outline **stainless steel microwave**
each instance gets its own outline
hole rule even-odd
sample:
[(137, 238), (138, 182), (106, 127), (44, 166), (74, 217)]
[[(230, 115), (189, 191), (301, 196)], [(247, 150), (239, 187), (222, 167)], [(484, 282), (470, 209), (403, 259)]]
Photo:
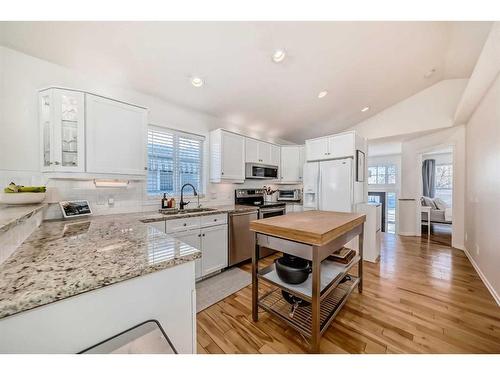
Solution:
[(276, 166), (267, 165), (252, 163), (246, 163), (245, 168), (245, 177), (248, 179), (278, 179), (278, 167)]

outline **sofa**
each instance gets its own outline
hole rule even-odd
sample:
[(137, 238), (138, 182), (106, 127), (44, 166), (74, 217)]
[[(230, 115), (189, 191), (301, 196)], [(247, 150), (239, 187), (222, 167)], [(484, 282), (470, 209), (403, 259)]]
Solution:
[[(452, 224), (452, 208), (447, 205), (442, 199), (438, 198), (432, 198), (423, 196), (421, 199), (421, 205), (425, 207), (431, 207), (430, 212), (430, 219), (431, 223)], [(423, 223), (428, 223), (427, 212), (422, 212), (421, 217)]]

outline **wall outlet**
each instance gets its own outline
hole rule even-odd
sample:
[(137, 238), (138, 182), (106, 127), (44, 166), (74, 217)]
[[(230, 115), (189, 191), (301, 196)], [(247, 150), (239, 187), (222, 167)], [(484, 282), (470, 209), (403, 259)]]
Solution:
[(108, 207), (114, 207), (114, 198), (115, 197), (112, 196), (108, 197)]
[(468, 239), (468, 235), (466, 231), (465, 233), (465, 241), (469, 240)]
[(479, 255), (480, 251), (479, 245), (477, 243), (475, 246), (476, 250), (476, 254)]

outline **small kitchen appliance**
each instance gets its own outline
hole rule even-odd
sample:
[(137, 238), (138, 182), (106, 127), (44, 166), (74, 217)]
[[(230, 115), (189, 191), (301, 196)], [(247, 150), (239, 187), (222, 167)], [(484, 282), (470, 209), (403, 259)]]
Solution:
[(301, 190), (299, 189), (278, 189), (278, 195), (277, 200), (280, 201), (284, 201), (299, 202), (301, 199)]
[(64, 218), (71, 218), (76, 217), (87, 216), (92, 214), (88, 200), (79, 200), (77, 201), (63, 201), (59, 202)]

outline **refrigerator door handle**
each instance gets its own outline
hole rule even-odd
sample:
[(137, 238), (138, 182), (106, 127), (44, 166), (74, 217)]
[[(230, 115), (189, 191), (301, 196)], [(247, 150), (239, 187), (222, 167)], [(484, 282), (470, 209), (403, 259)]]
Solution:
[(321, 181), (322, 183), (321, 176), (321, 162), (318, 162), (318, 169), (317, 186), (317, 190), (316, 209), (319, 210), (321, 209)]

